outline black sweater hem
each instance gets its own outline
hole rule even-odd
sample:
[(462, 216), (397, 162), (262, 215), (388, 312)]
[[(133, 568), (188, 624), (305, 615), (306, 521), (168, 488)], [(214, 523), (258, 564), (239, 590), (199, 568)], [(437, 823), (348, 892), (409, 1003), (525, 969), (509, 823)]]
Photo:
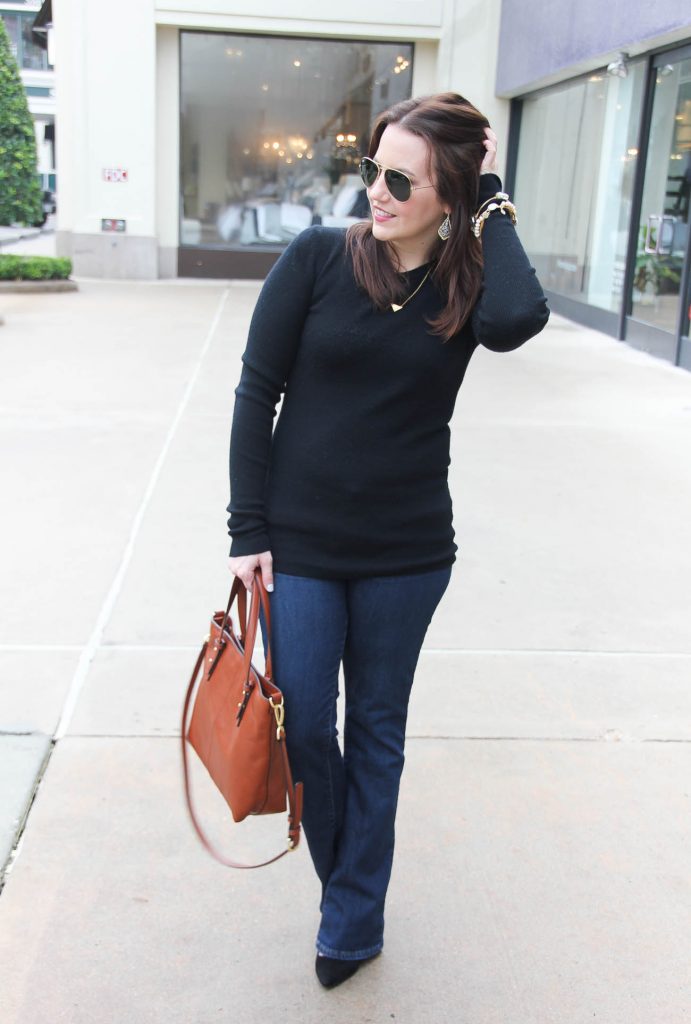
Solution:
[(433, 563), (427, 563), (423, 566), (405, 566), (395, 569), (389, 569), (376, 572), (369, 570), (356, 571), (344, 569), (337, 574), (332, 570), (325, 569), (320, 566), (301, 563), (286, 562), (279, 558), (274, 560), (273, 567), (274, 573), (303, 577), (322, 579), (360, 579), (376, 577), (396, 577), (410, 575), (420, 575), (438, 571), (445, 568), (449, 568), (456, 562), (456, 554)]

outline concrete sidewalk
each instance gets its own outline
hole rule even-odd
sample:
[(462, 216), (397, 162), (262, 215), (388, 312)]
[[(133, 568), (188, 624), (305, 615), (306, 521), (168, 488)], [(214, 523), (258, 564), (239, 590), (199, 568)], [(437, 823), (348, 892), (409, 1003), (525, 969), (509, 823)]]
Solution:
[(0, 227), (0, 255), (8, 254), (23, 255), (55, 256), (55, 216), (50, 214), (43, 228), (15, 227)]
[[(305, 847), (263, 872), (228, 872), (209, 859), (191, 830), (182, 799), (177, 731), (182, 694), (211, 610), (223, 604), (231, 580), (226, 567), (227, 445), (234, 389), (257, 284), (244, 282), (81, 282), (77, 294), (2, 296), (0, 430), (4, 455), (0, 647), (0, 825), (9, 868), (0, 900), (1, 1024), (204, 1024), (220, 1020), (249, 1022), (453, 1024), (674, 1024), (691, 1019), (691, 543), (691, 375), (554, 315), (544, 333), (511, 355), (477, 351), (460, 394), (453, 426), (451, 485), (459, 554), (452, 581), (427, 637), (414, 688), (384, 955), (335, 992), (322, 991), (312, 973), (319, 892)], [(283, 843), (284, 821), (259, 818), (232, 835), (219, 801), (207, 790), (200, 799), (217, 835), (239, 856), (271, 850)], [(20, 822), (42, 775), (24, 830)]]

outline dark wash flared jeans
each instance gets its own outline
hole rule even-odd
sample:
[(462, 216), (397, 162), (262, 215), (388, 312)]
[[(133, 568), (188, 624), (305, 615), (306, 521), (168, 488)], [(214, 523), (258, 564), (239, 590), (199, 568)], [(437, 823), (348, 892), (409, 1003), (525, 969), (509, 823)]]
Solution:
[[(408, 701), (422, 644), (435, 610), (449, 583), (451, 567), (429, 572), (404, 575), (335, 580), (274, 573), (274, 591), (270, 596), (274, 677), (284, 694), (287, 743), (294, 779), (304, 781), (304, 830), (312, 860), (322, 885), (321, 920), (316, 942), (318, 952), (339, 959), (363, 959), (377, 954), (383, 946), (384, 904), (393, 861), (395, 817), (402, 769)], [(341, 661), (345, 686), (343, 752), (338, 743), (336, 705)]]

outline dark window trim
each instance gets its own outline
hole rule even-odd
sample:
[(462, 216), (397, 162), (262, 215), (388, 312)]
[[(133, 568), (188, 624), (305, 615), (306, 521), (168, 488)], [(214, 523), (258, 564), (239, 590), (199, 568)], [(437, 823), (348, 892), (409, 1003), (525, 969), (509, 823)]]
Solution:
[(681, 43), (671, 43), (661, 48), (651, 50), (652, 64), (656, 68), (666, 63), (669, 55), (673, 55), (675, 60), (683, 60), (691, 58), (691, 41), (687, 42), (682, 41)]
[(32, 36), (36, 44), (46, 51), (48, 47), (47, 38), (48, 28), (52, 26), (53, 19), (52, 12), (52, 0), (45, 0), (35, 17), (32, 28)]
[[(233, 30), (216, 28), (197, 28), (179, 27), (179, 36), (186, 34), (192, 34), (236, 36), (255, 38), (272, 38), (298, 41), (303, 40), (342, 43), (368, 43), (376, 45), (390, 45), (394, 46), (398, 44), (414, 47), (415, 42), (421, 41), (417, 38), (408, 39), (402, 38), (390, 39), (373, 38), (369, 36), (341, 36), (304, 33), (283, 33), (268, 31)], [(440, 40), (423, 40), (423, 42), (437, 42)]]
[(507, 145), (506, 172), (504, 186), (504, 191), (513, 196), (515, 189), (516, 178), (523, 105), (523, 100), (517, 98), (510, 101), (509, 122)]
[(264, 280), (284, 249), (259, 250), (218, 249), (188, 246), (178, 246), (177, 273), (179, 277), (200, 277), (212, 279), (241, 280)]
[(622, 287), (622, 300), (619, 318), (618, 338), (624, 339), (626, 335), (626, 322), (632, 311), (632, 289), (635, 272), (636, 255), (638, 239), (638, 227), (642, 202), (646, 160), (648, 151), (655, 82), (655, 72), (650, 54), (648, 58), (636, 145), (638, 150), (636, 158), (628, 233), (628, 241), (625, 262), (625, 270)]

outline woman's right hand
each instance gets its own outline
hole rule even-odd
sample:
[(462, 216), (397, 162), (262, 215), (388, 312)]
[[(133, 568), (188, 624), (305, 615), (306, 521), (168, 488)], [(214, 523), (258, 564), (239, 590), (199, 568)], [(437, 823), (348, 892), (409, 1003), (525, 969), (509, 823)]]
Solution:
[(230, 557), (228, 561), (228, 567), (232, 574), (240, 578), (248, 591), (252, 589), (254, 577), (254, 571), (257, 566), (261, 569), (262, 581), (268, 593), (273, 591), (272, 552), (268, 550), (258, 554)]

